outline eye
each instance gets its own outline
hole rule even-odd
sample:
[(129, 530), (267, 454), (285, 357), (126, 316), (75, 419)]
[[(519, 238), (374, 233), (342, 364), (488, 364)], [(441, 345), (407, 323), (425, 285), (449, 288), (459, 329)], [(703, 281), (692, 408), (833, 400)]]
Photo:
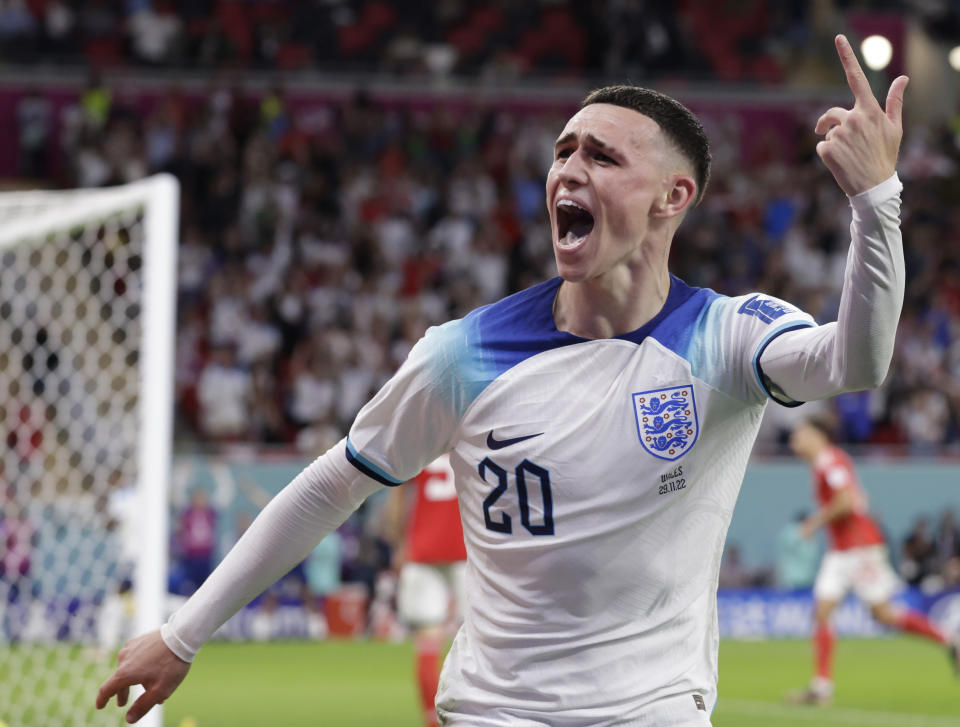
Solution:
[(593, 156), (596, 161), (606, 164), (616, 164), (615, 160), (609, 156), (601, 152), (595, 152)]
[(565, 159), (569, 157), (572, 153), (569, 148), (565, 148), (557, 151), (556, 156), (557, 159)]

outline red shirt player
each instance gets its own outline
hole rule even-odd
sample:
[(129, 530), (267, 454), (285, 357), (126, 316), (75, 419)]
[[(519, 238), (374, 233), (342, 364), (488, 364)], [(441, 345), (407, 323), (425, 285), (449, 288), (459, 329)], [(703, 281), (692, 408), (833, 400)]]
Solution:
[(447, 455), (443, 455), (425, 469), (405, 487), (395, 488), (387, 511), (395, 535), (403, 530), (403, 537), (395, 536), (393, 541), (403, 544), (395, 547), (394, 562), (400, 573), (397, 602), (400, 619), (413, 630), (417, 677), (425, 724), (432, 727), (438, 723), (434, 704), (439, 676), (439, 657), (445, 637), (445, 627), (460, 620), (462, 616), (466, 554), (453, 471)]
[(812, 467), (814, 494), (820, 508), (800, 525), (804, 536), (811, 537), (819, 527), (826, 527), (829, 534), (830, 546), (822, 561), (814, 587), (816, 629), (814, 635), (815, 674), (807, 689), (788, 696), (790, 702), (824, 704), (831, 703), (833, 694), (832, 663), (834, 637), (830, 621), (832, 613), (850, 590), (868, 605), (874, 617), (885, 626), (920, 635), (948, 647), (954, 670), (960, 670), (957, 639), (952, 640), (921, 613), (892, 604), (890, 599), (901, 585), (890, 565), (885, 540), (879, 527), (869, 514), (867, 497), (859, 481), (850, 457), (832, 443), (830, 424), (813, 417), (800, 423), (791, 434), (790, 445), (796, 454), (806, 460)]
[(453, 472), (448, 455), (443, 455), (421, 472), (411, 483), (415, 488), (415, 500), (408, 517), (405, 532), (404, 559), (407, 563), (436, 564), (444, 565), (465, 561), (466, 555), (457, 497), (453, 479)]

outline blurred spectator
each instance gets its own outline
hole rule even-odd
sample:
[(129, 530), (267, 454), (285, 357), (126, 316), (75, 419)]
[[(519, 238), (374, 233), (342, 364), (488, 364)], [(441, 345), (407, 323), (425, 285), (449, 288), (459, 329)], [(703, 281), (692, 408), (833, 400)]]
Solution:
[(342, 550), (340, 535), (335, 531), (324, 538), (307, 557), (304, 563), (305, 586), (303, 600), (308, 612), (307, 631), (312, 639), (324, 639), (330, 631), (325, 612), (327, 596), (341, 587)]
[(105, 126), (110, 116), (112, 105), (112, 91), (104, 85), (99, 74), (92, 72), (88, 80), (87, 85), (80, 97), (80, 107), (83, 113), (84, 126), (92, 132), (98, 131)]
[(41, 48), (54, 51), (60, 60), (110, 65), (298, 70), (309, 69), (376, 71), (387, 76), (478, 75), (493, 83), (529, 74), (563, 76), (615, 72), (639, 79), (679, 73), (689, 76), (767, 82), (783, 80), (793, 66), (801, 65), (817, 46), (807, 41), (819, 30), (806, 3), (790, 3), (786, 9), (756, 0), (730, 8), (686, 1), (663, 8), (658, 3), (616, 0), (588, 4), (548, 0), (519, 4), (477, 2), (407, 4), (395, 2), (302, 2), (255, 0), (239, 3), (174, 3), (164, 0), (112, 3), (100, 0), (79, 3), (8, 0), (0, 4), (0, 59), (16, 62), (33, 60)]
[(960, 584), (960, 530), (958, 526), (955, 511), (948, 509), (943, 511), (939, 520), (935, 541), (937, 564), (946, 588), (951, 588)]
[(37, 19), (33, 16), (25, 0), (8, 0), (0, 5), (0, 47), (5, 48), (7, 53), (14, 55), (21, 55), (29, 56), (31, 45), (35, 40), (38, 29)]
[(9, 641), (17, 641), (25, 627), (33, 594), (33, 583), (31, 575), (33, 548), (36, 529), (24, 506), (25, 499), (22, 494), (19, 499), (15, 485), (5, 483), (0, 469), (0, 553), (0, 638)]
[[(178, 175), (183, 188), (177, 369), (178, 438), (208, 443), (243, 440), (308, 447), (343, 434), (360, 406), (392, 373), (424, 330), (555, 274), (541, 180), (550, 164), (563, 104), (544, 101), (542, 107), (470, 101), (430, 106), (398, 95), (385, 104), (366, 91), (337, 101), (273, 83), (261, 92), (219, 79), (200, 92), (176, 85), (133, 103), (93, 71), (76, 104), (44, 123), (44, 105), (22, 96), (21, 146), (55, 152), (37, 172), (64, 186), (101, 186), (165, 169)], [(675, 241), (671, 266), (686, 282), (728, 294), (757, 289), (789, 300), (825, 322), (836, 317), (840, 276), (848, 245), (849, 208), (813, 151), (812, 122), (799, 104), (793, 115), (762, 122), (727, 110), (703, 114), (722, 171)], [(788, 59), (816, 35), (803, 9), (760, 7), (744, 26), (722, 22), (715, 9), (683, 1), (671, 15), (650, 4), (609, 0), (597, 7), (537, 2), (521, 8), (465, 2), (442, 11), (430, 5), (417, 11), (417, 28), (433, 28), (433, 42), (457, 48), (456, 69), (482, 73), (484, 64), (507, 53), (521, 73), (625, 63), (638, 69), (676, 68), (767, 78), (770, 59)], [(960, 189), (947, 171), (960, 163), (960, 147), (949, 128), (907, 126), (903, 233), (908, 245), (905, 305), (889, 381), (877, 392), (847, 394), (823, 405), (840, 420), (841, 442), (930, 454), (960, 450), (960, 235)], [(340, 60), (378, 66), (379, 44), (391, 45), (389, 65), (400, 73), (424, 67), (413, 56), (431, 44), (383, 21), (396, 10), (389, 2), (348, 12), (334, 20), (331, 5), (293, 12), (287, 3), (254, 2), (185, 8), (164, 66), (199, 56), (205, 43), (223, 44), (223, 57), (242, 64), (331, 63), (338, 55), (292, 23), (304, 13), (329, 34), (328, 43), (352, 47)], [(168, 3), (141, 2), (123, 8), (97, 1), (77, 10), (72, 24), (55, 2), (46, 4), (79, 50), (123, 24), (123, 13), (165, 15)], [(758, 444), (760, 452), (783, 452), (793, 414), (769, 407)], [(569, 55), (541, 47), (548, 18), (551, 29), (579, 25)], [(637, 45), (614, 19), (647, 16), (646, 44)], [(62, 155), (55, 144), (34, 142), (46, 123), (61, 130)], [(758, 34), (771, 27), (791, 34), (777, 46)], [(713, 24), (717, 35), (705, 45), (696, 40)]]
[(820, 547), (816, 541), (803, 536), (801, 525), (809, 514), (802, 511), (796, 514), (791, 522), (785, 525), (778, 535), (776, 546), (776, 580), (779, 587), (792, 590), (811, 587), (816, 577), (820, 562)]
[(933, 454), (937, 452), (940, 445), (946, 443), (950, 418), (950, 406), (946, 395), (942, 391), (929, 387), (916, 388), (897, 410), (897, 420), (914, 454)]
[(182, 24), (170, 0), (154, 0), (154, 8), (150, 3), (146, 3), (137, 8), (127, 20), (126, 29), (130, 33), (132, 50), (137, 59), (148, 65), (157, 65), (167, 63), (175, 59), (177, 47), (182, 30)]
[(735, 543), (728, 543), (724, 552), (721, 565), (718, 584), (720, 588), (743, 588), (748, 586), (750, 582), (750, 576), (743, 563), (739, 546)]
[(929, 578), (937, 576), (937, 552), (936, 547), (931, 537), (929, 519), (925, 517), (919, 517), (915, 522), (913, 527), (905, 539), (902, 546), (899, 571), (901, 576), (909, 584), (915, 586), (922, 586)]
[(304, 570), (306, 583), (310, 599), (317, 605), (321, 605), (325, 596), (341, 586), (341, 539), (338, 533), (334, 531), (322, 540), (307, 557)]
[(249, 373), (237, 364), (232, 344), (222, 343), (214, 346), (210, 360), (202, 370), (197, 383), (197, 394), (200, 427), (204, 435), (214, 441), (226, 441), (244, 438), (249, 431), (252, 382)]
[(178, 555), (184, 576), (181, 595), (191, 595), (212, 572), (217, 538), (217, 513), (209, 503), (206, 492), (198, 487), (193, 491), (189, 506), (182, 511), (178, 517), (174, 548), (174, 552)]
[(24, 177), (42, 179), (49, 175), (48, 156), (53, 120), (52, 104), (36, 89), (31, 89), (17, 104), (16, 112), (18, 129), (19, 153), (19, 174)]

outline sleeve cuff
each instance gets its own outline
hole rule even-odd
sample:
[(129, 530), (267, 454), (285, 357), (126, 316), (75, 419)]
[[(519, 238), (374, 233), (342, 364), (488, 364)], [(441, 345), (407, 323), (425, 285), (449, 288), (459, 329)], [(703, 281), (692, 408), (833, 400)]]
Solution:
[(192, 649), (174, 634), (169, 622), (162, 625), (160, 629), (160, 634), (162, 639), (168, 648), (180, 659), (188, 663), (192, 663), (198, 650)]
[(813, 322), (800, 319), (789, 322), (770, 332), (758, 346), (753, 358), (753, 366), (755, 375), (760, 387), (769, 399), (787, 408), (792, 408), (800, 406), (805, 402), (792, 399), (774, 382), (763, 371), (760, 360), (767, 347), (777, 338), (785, 333), (805, 328), (812, 328), (816, 326)]
[(856, 210), (860, 211), (873, 208), (890, 199), (899, 195), (904, 187), (895, 172), (891, 177), (877, 185), (863, 192), (857, 194), (849, 198), (851, 206)]

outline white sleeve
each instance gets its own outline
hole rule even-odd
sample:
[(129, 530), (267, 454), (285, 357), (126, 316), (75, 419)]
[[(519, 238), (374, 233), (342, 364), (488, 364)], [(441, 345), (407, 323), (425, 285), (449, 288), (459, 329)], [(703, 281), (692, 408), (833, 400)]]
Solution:
[(318, 458), (270, 501), (211, 575), (196, 592), (170, 619), (161, 629), (161, 636), (168, 647), (182, 660), (192, 661), (200, 647), (227, 619), (307, 556), (324, 537), (335, 529), (371, 494), (380, 488), (379, 484), (360, 472), (347, 461), (345, 439)]
[(826, 398), (843, 392), (878, 387), (885, 379), (893, 353), (896, 331), (904, 294), (904, 261), (899, 220), (901, 183), (895, 173), (890, 179), (850, 199), (852, 209), (851, 238), (837, 322), (817, 327), (790, 331), (770, 342), (759, 361), (763, 376), (788, 397), (797, 402)]
[(348, 434), (346, 456), (352, 465), (371, 478), (389, 486), (402, 484), (418, 474), (424, 467), (451, 448), (462, 413), (470, 400), (469, 380), (478, 378), (470, 374), (472, 357), (464, 322), (459, 319), (430, 329), (414, 347), (398, 371), (358, 413)]

